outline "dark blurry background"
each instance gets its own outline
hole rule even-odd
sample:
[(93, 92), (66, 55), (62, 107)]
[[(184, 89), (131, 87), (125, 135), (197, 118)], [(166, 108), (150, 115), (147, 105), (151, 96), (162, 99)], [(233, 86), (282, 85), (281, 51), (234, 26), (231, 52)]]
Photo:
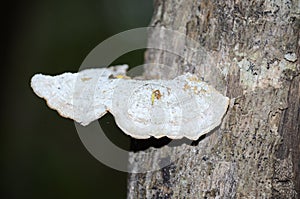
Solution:
[[(45, 101), (35, 96), (30, 87), (30, 79), (34, 73), (57, 74), (67, 71), (76, 72), (87, 54), (102, 41), (115, 34), (129, 29), (146, 26), (150, 23), (153, 7), (151, 0), (91, 0), (87, 1), (79, 0), (64, 0), (58, 1), (44, 0), (42, 1), (12, 1), (8, 4), (2, 6), (2, 50), (1, 103), (1, 135), (0, 139), (1, 155), (1, 198), (118, 198), (126, 198), (126, 189), (127, 173), (120, 172), (105, 166), (90, 155), (81, 142), (72, 121), (61, 117), (57, 113), (46, 106)], [(126, 149), (129, 145), (129, 137), (115, 130), (111, 115), (108, 115), (100, 121), (106, 133), (111, 131), (110, 139), (121, 147)], [(144, 49), (125, 54), (113, 63), (127, 63), (131, 66), (142, 64)]]

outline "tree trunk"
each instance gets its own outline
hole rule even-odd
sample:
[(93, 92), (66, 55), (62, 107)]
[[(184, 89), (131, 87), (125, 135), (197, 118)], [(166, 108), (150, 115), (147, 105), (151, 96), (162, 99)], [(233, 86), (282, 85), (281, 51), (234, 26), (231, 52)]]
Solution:
[[(176, 146), (164, 146), (160, 148), (151, 148), (130, 154), (129, 160), (133, 169), (139, 161), (152, 170), (146, 173), (130, 174), (128, 184), (128, 198), (300, 198), (300, 78), (299, 74), (300, 52), (300, 0), (281, 0), (247, 1), (229, 0), (225, 1), (207, 0), (156, 0), (154, 15), (151, 23), (151, 27), (161, 27), (181, 32), (200, 44), (196, 47), (188, 42), (176, 42), (176, 37), (172, 38), (175, 45), (182, 50), (183, 56), (178, 56), (163, 50), (153, 49), (148, 49), (145, 56), (147, 64), (156, 63), (145, 68), (145, 77), (150, 78), (172, 78), (177, 75), (186, 72), (194, 73), (213, 86), (222, 93), (232, 99), (231, 104), (221, 125), (205, 137), (192, 144), (180, 144)], [(164, 41), (163, 37), (158, 37), (157, 32), (153, 31), (149, 36), (149, 44), (155, 44), (163, 45)], [(170, 164), (159, 170), (154, 169), (155, 165), (160, 164), (167, 160), (172, 160)], [(136, 145), (146, 141), (135, 141)], [(195, 53), (195, 49), (201, 50)]]

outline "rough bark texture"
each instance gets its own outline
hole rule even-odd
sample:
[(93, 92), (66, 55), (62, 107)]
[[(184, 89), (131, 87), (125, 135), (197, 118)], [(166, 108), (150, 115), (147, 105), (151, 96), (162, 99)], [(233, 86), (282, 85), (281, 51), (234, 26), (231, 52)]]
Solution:
[[(177, 75), (188, 71), (199, 75), (225, 95), (233, 99), (221, 126), (212, 132), (194, 146), (187, 144), (182, 144), (178, 146), (166, 146), (159, 148), (150, 148), (146, 150), (130, 154), (130, 161), (133, 168), (138, 160), (149, 168), (166, 160), (172, 160), (171, 164), (157, 171), (129, 175), (128, 190), (128, 198), (300, 198), (300, 78), (299, 74), (300, 46), (300, 0), (241, 1), (237, 0), (218, 1), (214, 0), (155, 0), (155, 10), (151, 25), (179, 31), (198, 42), (204, 53), (195, 53), (191, 49), (196, 47), (189, 43), (180, 43), (179, 48), (183, 49), (184, 55), (180, 57), (161, 50), (149, 49), (146, 53), (146, 63), (159, 63), (165, 66), (148, 65), (145, 69), (146, 78), (172, 78)], [(153, 31), (149, 37), (149, 43), (163, 43), (163, 36)]]

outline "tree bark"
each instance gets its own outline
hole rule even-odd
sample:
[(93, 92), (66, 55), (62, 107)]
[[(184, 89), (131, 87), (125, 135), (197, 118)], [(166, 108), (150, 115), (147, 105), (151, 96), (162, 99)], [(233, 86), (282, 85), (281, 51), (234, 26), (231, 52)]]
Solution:
[[(187, 42), (178, 44), (185, 54), (181, 57), (159, 49), (148, 49), (145, 55), (145, 63), (156, 63), (145, 67), (145, 77), (150, 78), (158, 78), (167, 79), (186, 72), (194, 73), (213, 86), (222, 93), (232, 99), (231, 104), (221, 125), (205, 137), (192, 144), (181, 144), (177, 146), (164, 146), (160, 148), (151, 147), (145, 150), (131, 153), (129, 158), (132, 168), (136, 167), (137, 161), (141, 162), (150, 169), (166, 160), (172, 160), (171, 164), (159, 170), (136, 174), (130, 174), (128, 182), (128, 198), (300, 198), (300, 69), (300, 0), (280, 0), (248, 1), (230, 0), (224, 1), (210, 0), (156, 0), (153, 18), (150, 26), (175, 30), (185, 34), (200, 44), (196, 47), (204, 53), (194, 53), (195, 46)], [(149, 36), (149, 44), (164, 43), (154, 30)], [(146, 141), (134, 141), (136, 145)]]

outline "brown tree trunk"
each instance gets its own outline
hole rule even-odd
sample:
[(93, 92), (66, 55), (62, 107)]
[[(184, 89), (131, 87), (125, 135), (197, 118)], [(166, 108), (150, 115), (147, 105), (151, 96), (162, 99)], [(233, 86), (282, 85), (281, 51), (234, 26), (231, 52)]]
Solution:
[[(151, 23), (151, 27), (161, 27), (181, 32), (199, 43), (199, 47), (187, 42), (177, 42), (176, 37), (172, 38), (174, 46), (182, 50), (183, 56), (178, 56), (162, 50), (148, 49), (146, 53), (146, 63), (156, 63), (145, 68), (145, 74), (147, 78), (172, 78), (177, 75), (186, 72), (195, 73), (222, 93), (233, 100), (221, 125), (196, 144), (181, 144), (177, 146), (166, 146), (159, 148), (150, 148), (146, 150), (130, 154), (131, 167), (135, 168), (137, 160), (151, 169), (155, 164), (159, 164), (165, 160), (172, 160), (171, 164), (159, 170), (143, 173), (129, 175), (128, 188), (128, 198), (300, 198), (300, 78), (299, 73), (300, 51), (300, 0), (278, 0), (250, 1), (228, 0), (224, 1), (210, 0), (156, 0), (154, 16)], [(149, 36), (149, 44), (155, 44), (163, 45), (164, 38), (158, 36), (154, 30)], [(195, 49), (201, 50), (195, 53)]]

